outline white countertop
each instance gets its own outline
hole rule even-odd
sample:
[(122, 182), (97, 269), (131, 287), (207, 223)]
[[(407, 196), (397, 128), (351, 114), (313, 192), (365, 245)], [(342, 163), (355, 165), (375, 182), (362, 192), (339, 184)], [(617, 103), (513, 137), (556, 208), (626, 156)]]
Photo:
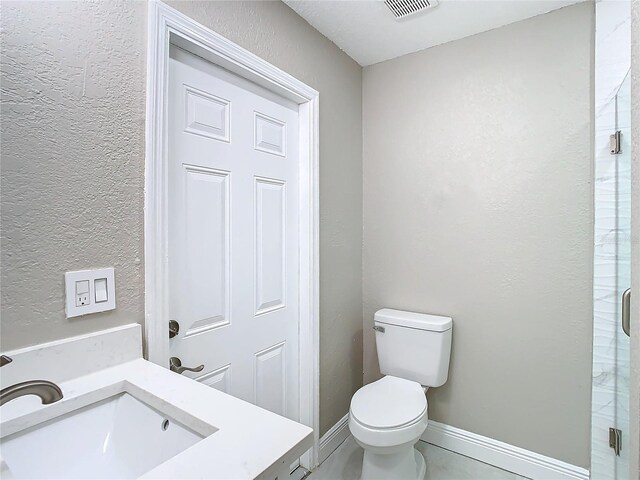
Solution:
[(194, 445), (148, 472), (140, 478), (171, 478), (242, 479), (265, 478), (274, 479), (276, 475), (312, 446), (313, 438), (312, 429), (180, 375), (140, 358), (59, 383), (64, 395), (62, 400), (47, 406), (41, 405), (36, 397), (22, 397), (6, 404), (1, 409), (0, 435), (4, 437), (126, 391), (138, 399), (205, 437)]

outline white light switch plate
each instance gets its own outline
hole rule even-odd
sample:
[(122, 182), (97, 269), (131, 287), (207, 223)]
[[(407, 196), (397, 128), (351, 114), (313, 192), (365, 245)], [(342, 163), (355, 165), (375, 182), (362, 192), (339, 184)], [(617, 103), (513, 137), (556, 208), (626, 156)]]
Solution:
[[(66, 317), (70, 318), (88, 314), (101, 312), (115, 309), (115, 280), (113, 268), (106, 268), (102, 269), (65, 272)], [(84, 282), (88, 282), (89, 289), (88, 294), (84, 292), (86, 289)], [(96, 292), (96, 286), (98, 286), (98, 292)], [(106, 281), (106, 289), (104, 287)]]

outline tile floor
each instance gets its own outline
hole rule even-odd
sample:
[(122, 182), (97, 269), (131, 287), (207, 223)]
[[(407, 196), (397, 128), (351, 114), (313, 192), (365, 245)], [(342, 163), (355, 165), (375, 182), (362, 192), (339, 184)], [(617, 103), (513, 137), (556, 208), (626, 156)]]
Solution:
[[(420, 441), (417, 445), (417, 449), (424, 455), (427, 463), (426, 480), (521, 480), (525, 478), (507, 471)], [(363, 455), (363, 450), (355, 441), (351, 435), (322, 464), (306, 480), (359, 480)]]

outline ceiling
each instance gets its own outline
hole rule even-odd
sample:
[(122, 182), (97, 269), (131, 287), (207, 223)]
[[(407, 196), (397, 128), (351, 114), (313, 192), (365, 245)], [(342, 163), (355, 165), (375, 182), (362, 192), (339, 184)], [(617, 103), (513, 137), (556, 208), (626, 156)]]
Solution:
[(401, 20), (396, 20), (382, 0), (284, 0), (285, 3), (316, 29), (332, 41), (362, 66), (369, 65), (489, 30), (576, 3), (582, 0), (441, 0), (437, 6)]

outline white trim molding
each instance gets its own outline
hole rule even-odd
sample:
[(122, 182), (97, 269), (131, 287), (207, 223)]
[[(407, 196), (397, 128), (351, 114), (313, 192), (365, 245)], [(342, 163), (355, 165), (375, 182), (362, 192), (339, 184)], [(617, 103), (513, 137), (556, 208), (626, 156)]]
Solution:
[(319, 463), (321, 463), (343, 443), (348, 437), (350, 433), (348, 426), (349, 415), (348, 413), (343, 417), (328, 431), (320, 438), (319, 447)]
[[(441, 423), (429, 420), (427, 429), (420, 440), (445, 449), (534, 480), (589, 480), (589, 470), (496, 440)], [(347, 413), (320, 439), (319, 456), (320, 463), (324, 462), (350, 435), (348, 426), (349, 414)]]
[(496, 440), (444, 424), (430, 420), (427, 429), (420, 439), (434, 445), (497, 467), (535, 480), (589, 480), (589, 470)]
[(169, 300), (167, 187), (168, 183), (167, 152), (167, 106), (169, 45), (176, 45), (259, 85), (297, 103), (299, 107), (300, 166), (299, 171), (300, 208), (299, 255), (300, 277), (299, 282), (300, 418), (300, 422), (314, 428), (314, 447), (301, 458), (301, 465), (310, 470), (318, 465), (319, 387), (319, 104), (319, 95), (317, 91), (260, 58), (158, 0), (150, 0), (148, 10), (147, 77), (145, 159), (145, 355), (148, 360), (163, 366), (168, 366), (169, 350), (168, 338)]

